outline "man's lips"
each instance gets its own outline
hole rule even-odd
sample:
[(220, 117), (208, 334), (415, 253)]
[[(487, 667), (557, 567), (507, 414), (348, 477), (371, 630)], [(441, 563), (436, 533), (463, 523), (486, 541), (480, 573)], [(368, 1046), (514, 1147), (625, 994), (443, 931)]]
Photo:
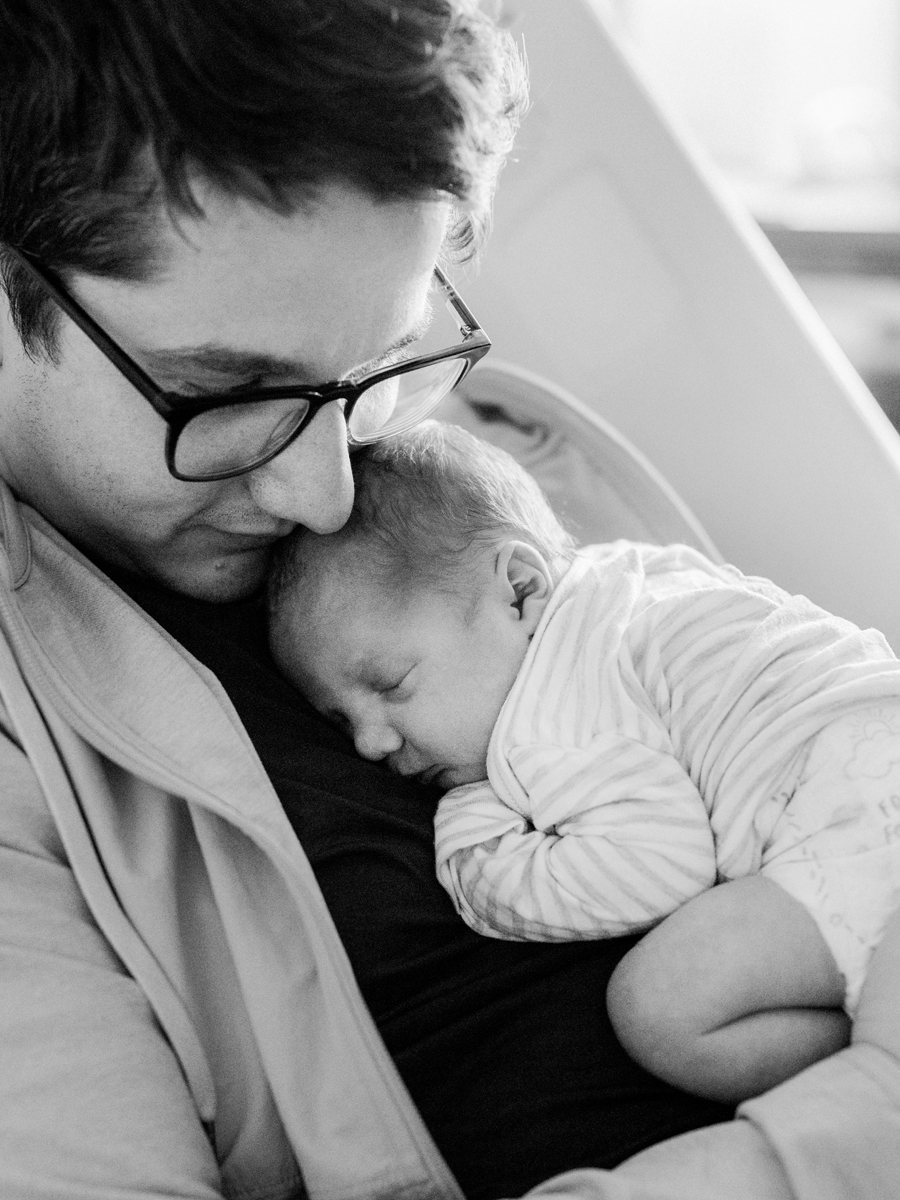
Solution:
[(289, 525), (285, 528), (280, 528), (255, 531), (217, 529), (213, 531), (223, 542), (227, 548), (236, 551), (259, 550), (267, 547), (284, 538), (295, 526)]

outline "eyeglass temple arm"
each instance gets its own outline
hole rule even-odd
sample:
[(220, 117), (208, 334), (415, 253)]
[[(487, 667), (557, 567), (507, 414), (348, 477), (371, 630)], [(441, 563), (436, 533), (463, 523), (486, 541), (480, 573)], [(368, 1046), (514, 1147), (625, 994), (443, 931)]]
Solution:
[(483, 332), (482, 327), (441, 269), (436, 264), (433, 273), (446, 297), (463, 321), (461, 332), (467, 337), (476, 332)]
[(25, 252), (7, 245), (4, 250), (51, 296), (54, 301), (114, 364), (139, 391), (148, 396), (159, 396), (164, 393), (155, 382), (106, 332), (59, 283), (55, 276)]

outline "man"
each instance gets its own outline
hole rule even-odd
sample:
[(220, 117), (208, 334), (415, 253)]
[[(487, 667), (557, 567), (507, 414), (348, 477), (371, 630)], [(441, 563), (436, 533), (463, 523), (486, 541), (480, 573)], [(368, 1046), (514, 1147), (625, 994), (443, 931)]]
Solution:
[[(610, 1167), (645, 1147), (731, 1114), (659, 1084), (630, 1063), (612, 1039), (602, 1001), (605, 980), (629, 944), (517, 945), (478, 938), (459, 923), (433, 875), (431, 822), (435, 793), (363, 763), (270, 667), (256, 595), (273, 545), (299, 522), (321, 532), (341, 526), (352, 502), (347, 426), (362, 440), (415, 418), (486, 349), (472, 318), (434, 264), (476, 237), (522, 101), (521, 72), (505, 41), (467, 0), (221, 0), (203, 5), (175, 0), (31, 0), (0, 14), (0, 247), (3, 283), (0, 382), (0, 516), (2, 520), (0, 818), (0, 1196), (7, 1197), (329, 1197), (514, 1195), (568, 1167)], [(667, 1186), (673, 1162), (722, 1164), (713, 1135), (759, 1159), (762, 1184), (785, 1177), (741, 1122), (690, 1134), (648, 1177)], [(409, 371), (432, 291), (449, 296), (459, 318), (459, 345)], [(578, 1187), (628, 1186), (628, 1168)]]

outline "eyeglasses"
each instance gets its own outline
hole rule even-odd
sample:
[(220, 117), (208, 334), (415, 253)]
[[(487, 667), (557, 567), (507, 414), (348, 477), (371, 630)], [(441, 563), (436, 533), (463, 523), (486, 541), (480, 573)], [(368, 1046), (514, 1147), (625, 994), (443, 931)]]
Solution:
[(299, 437), (321, 407), (333, 401), (342, 401), (350, 442), (365, 445), (404, 431), (423, 420), (489, 350), (492, 344), (440, 268), (434, 267), (434, 278), (458, 326), (462, 341), (446, 349), (404, 360), (364, 375), (355, 381), (341, 380), (318, 385), (294, 384), (191, 397), (163, 389), (110, 337), (70, 294), (59, 278), (28, 253), (8, 247), (7, 252), (13, 257), (152, 406), (168, 425), (165, 452), (167, 468), (175, 478), (186, 481), (212, 481), (242, 475), (270, 461)]

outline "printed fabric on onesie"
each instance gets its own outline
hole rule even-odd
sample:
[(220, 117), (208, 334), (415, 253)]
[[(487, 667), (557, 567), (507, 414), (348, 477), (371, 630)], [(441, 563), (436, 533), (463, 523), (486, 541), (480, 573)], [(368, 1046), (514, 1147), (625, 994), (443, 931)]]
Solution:
[(814, 738), (795, 791), (774, 828), (763, 855), (761, 873), (776, 882), (808, 908), (830, 949), (845, 980), (845, 1010), (853, 1018), (872, 954), (882, 936), (889, 914), (900, 905), (900, 703), (885, 702), (863, 707), (830, 723)]

